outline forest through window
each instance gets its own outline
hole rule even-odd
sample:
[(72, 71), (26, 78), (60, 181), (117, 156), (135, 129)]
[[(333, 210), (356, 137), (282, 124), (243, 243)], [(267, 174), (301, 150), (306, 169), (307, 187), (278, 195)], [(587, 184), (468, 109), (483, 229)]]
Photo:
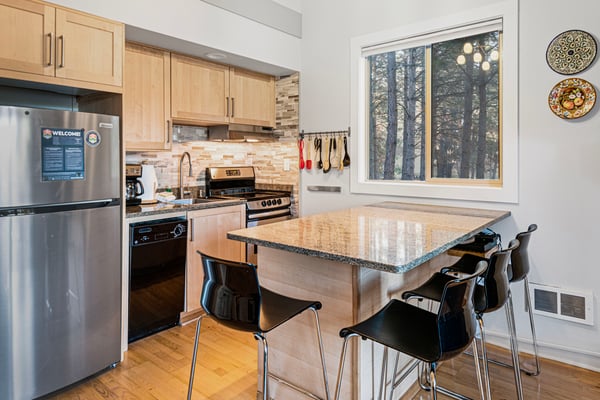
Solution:
[(368, 174), (369, 180), (436, 181), (452, 179), (470, 183), (496, 183), (500, 181), (501, 161), (501, 81), (501, 32), (497, 30), (470, 36), (384, 52), (367, 56), (367, 78)]

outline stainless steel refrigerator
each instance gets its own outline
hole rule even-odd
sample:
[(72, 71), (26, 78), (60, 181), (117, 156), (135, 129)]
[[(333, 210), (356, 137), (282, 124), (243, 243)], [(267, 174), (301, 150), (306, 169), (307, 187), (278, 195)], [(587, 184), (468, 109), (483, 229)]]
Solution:
[(118, 117), (85, 113), (0, 106), (0, 399), (32, 399), (60, 389), (112, 365), (120, 360), (121, 304), (120, 146)]

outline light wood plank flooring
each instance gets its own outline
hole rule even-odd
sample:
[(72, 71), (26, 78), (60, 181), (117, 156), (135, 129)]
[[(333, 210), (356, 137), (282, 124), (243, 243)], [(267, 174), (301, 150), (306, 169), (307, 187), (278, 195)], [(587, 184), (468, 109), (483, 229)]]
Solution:
[[(176, 327), (131, 344), (123, 362), (113, 369), (98, 375), (51, 397), (51, 399), (147, 399), (178, 400), (186, 398), (188, 380), (195, 329), (195, 323), (182, 327)], [(251, 334), (235, 332), (206, 319), (203, 323), (194, 390), (194, 399), (226, 400), (237, 399), (255, 399), (257, 384), (256, 370), (257, 358), (256, 342)], [(538, 378), (522, 375), (525, 399), (554, 400), (600, 400), (600, 373), (594, 372), (543, 359), (542, 364), (542, 373)], [(444, 363), (438, 371), (438, 380), (440, 384), (474, 398), (478, 398), (472, 358), (463, 355)], [(492, 380), (492, 395), (495, 400), (516, 399), (511, 369), (490, 365)], [(429, 394), (414, 387), (402, 399), (407, 400), (429, 399)], [(507, 352), (496, 347), (493, 351), (497, 358), (507, 357)], [(438, 399), (447, 399), (441, 394)]]

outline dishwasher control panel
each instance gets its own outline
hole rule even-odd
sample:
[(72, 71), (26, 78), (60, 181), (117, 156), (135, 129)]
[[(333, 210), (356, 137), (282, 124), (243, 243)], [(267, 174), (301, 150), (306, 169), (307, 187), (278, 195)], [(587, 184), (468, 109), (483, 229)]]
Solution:
[(172, 218), (168, 219), (158, 220), (136, 223), (130, 225), (130, 246), (137, 246), (142, 245), (180, 238), (186, 238), (187, 234), (187, 220), (184, 218)]

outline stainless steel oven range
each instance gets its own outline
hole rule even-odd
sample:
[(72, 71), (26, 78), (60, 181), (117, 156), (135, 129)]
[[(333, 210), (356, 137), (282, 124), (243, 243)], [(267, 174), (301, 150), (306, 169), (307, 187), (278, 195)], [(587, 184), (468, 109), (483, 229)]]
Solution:
[[(291, 208), (291, 193), (286, 191), (264, 190), (256, 189), (255, 169), (251, 166), (242, 166), (240, 167), (212, 167), (206, 169), (206, 194), (210, 197), (227, 197), (242, 198), (246, 200), (246, 227), (250, 227), (292, 219)], [(256, 263), (256, 245), (247, 245), (247, 262)]]

